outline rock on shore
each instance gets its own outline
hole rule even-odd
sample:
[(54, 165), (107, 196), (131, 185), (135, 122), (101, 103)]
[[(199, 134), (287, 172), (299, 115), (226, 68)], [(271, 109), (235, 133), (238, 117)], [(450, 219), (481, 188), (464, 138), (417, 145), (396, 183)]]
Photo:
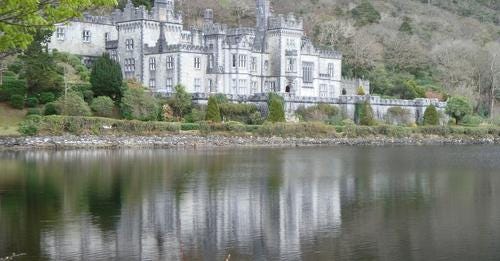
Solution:
[(186, 135), (173, 135), (169, 136), (59, 136), (0, 138), (0, 150), (54, 149), (97, 148), (199, 148), (222, 147), (281, 147), (304, 146), (333, 146), (337, 145), (360, 146), (405, 145), (424, 145), (465, 144), (500, 144), (500, 138), (455, 138), (443, 137), (409, 138), (373, 137), (359, 138), (293, 138), (271, 137), (263, 137), (209, 136)]

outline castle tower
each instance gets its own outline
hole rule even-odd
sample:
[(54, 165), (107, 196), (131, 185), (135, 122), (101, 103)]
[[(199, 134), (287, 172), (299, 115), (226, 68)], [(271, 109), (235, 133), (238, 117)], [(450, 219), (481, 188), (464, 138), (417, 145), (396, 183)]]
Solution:
[(155, 0), (154, 3), (154, 7), (157, 11), (158, 13), (158, 17), (160, 21), (167, 21), (169, 16), (173, 16), (175, 8), (175, 1), (173, 0)]
[(264, 31), (267, 29), (268, 21), (269, 17), (271, 17), (270, 5), (270, 1), (268, 0), (256, 0), (256, 7), (257, 29), (260, 31)]

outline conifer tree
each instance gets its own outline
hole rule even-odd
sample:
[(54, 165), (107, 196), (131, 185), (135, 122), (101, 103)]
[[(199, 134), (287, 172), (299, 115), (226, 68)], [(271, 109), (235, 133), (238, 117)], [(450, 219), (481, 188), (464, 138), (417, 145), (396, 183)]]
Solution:
[(286, 121), (285, 117), (284, 106), (283, 102), (280, 98), (275, 95), (270, 95), (269, 102), (269, 115), (267, 120), (271, 122), (284, 122)]
[(92, 86), (92, 90), (95, 96), (107, 96), (111, 98), (115, 101), (119, 101), (123, 95), (123, 78), (120, 65), (117, 62), (110, 58), (109, 54), (104, 54), (93, 64), (90, 80)]
[(433, 105), (431, 105), (427, 107), (424, 113), (424, 125), (438, 125), (439, 123), (439, 116), (435, 106)]
[(208, 102), (208, 106), (207, 110), (206, 119), (208, 121), (217, 122), (221, 122), (222, 119), (221, 118), (220, 109), (218, 103), (218, 102), (215, 96), (210, 96)]

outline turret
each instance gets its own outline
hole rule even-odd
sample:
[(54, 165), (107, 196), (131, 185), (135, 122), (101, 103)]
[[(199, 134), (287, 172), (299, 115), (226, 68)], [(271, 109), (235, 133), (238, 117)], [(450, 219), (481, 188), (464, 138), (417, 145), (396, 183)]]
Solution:
[(257, 19), (256, 23), (258, 31), (264, 31), (267, 29), (268, 21), (269, 17), (271, 17), (270, 5), (270, 1), (268, 0), (256, 0), (256, 19)]
[(204, 23), (207, 24), (213, 24), (214, 18), (213, 10), (211, 9), (205, 9), (204, 14)]

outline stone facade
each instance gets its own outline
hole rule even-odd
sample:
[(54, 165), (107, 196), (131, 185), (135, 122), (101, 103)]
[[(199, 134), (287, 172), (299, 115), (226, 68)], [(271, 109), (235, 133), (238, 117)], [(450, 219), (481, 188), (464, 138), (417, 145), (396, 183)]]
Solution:
[(87, 15), (81, 19), (58, 25), (48, 48), (81, 55), (88, 60), (107, 52), (121, 64), (125, 78), (135, 78), (156, 93), (166, 94), (171, 93), (175, 84), (183, 84), (190, 93), (221, 93), (233, 95), (250, 95), (269, 92), (288, 93), (296, 96), (334, 98), (344, 94), (354, 94), (360, 84), (369, 92), (369, 83), (356, 80), (342, 80), (341, 75), (342, 55), (336, 51), (317, 49), (304, 33), (303, 20), (292, 15), (272, 15), (269, 0), (256, 0), (256, 28), (230, 28), (226, 25), (214, 22), (212, 9), (204, 12), (204, 25), (200, 28), (184, 29), (182, 16), (175, 8), (175, 0), (156, 0), (153, 8), (149, 11), (143, 6), (135, 8), (129, 0), (123, 11), (117, 9), (108, 17), (98, 17)]
[[(287, 111), (290, 115), (300, 105), (308, 106), (320, 103), (334, 104), (342, 107), (348, 116), (353, 117), (355, 103), (364, 101), (365, 97), (356, 96), (358, 87), (363, 87), (366, 94), (370, 94), (370, 82), (359, 79), (342, 79), (342, 54), (333, 50), (318, 49), (304, 33), (303, 20), (291, 14), (285, 15), (275, 15), (271, 12), (269, 0), (256, 0), (256, 27), (246, 27), (232, 28), (215, 22), (213, 10), (207, 9), (204, 13), (204, 22), (201, 28), (192, 27), (188, 30), (184, 30), (182, 14), (175, 10), (175, 0), (155, 0), (153, 8), (149, 11), (143, 6), (135, 8), (130, 0), (123, 10), (115, 10), (109, 17), (99, 17), (87, 15), (80, 19), (64, 24), (58, 24), (49, 44), (49, 48), (80, 55), (88, 62), (106, 52), (121, 65), (125, 78), (137, 80), (156, 94), (167, 96), (174, 92), (174, 85), (181, 84), (185, 86), (187, 92), (192, 93), (195, 101), (205, 102), (209, 95), (220, 92), (236, 102), (261, 102), (268, 92), (279, 93), (285, 97)], [(442, 111), (446, 105), (433, 100), (422, 100), (406, 101), (381, 99), (377, 97), (370, 97), (377, 118), (383, 118), (388, 108), (398, 106), (404, 107), (411, 111), (416, 121), (421, 119), (426, 106), (434, 104)]]

